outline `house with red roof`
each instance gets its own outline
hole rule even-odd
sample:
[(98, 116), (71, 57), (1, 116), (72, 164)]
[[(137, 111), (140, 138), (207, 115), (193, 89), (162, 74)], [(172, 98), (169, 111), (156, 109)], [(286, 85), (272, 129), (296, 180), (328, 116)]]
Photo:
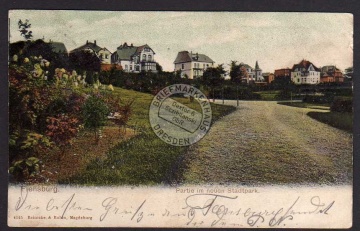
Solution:
[(123, 70), (126, 72), (131, 72), (138, 73), (142, 71), (146, 71), (157, 72), (155, 59), (154, 58), (155, 53), (151, 47), (146, 44), (141, 46), (135, 46), (132, 44), (128, 45), (126, 42), (123, 44), (116, 48), (118, 49), (111, 55), (111, 63), (121, 65)]
[(341, 83), (344, 82), (344, 77), (342, 72), (336, 66), (332, 65), (327, 65), (329, 66), (323, 66), (321, 69), (321, 82), (337, 82)]
[(299, 63), (298, 64), (294, 64), (292, 69), (291, 70), (291, 81), (298, 85), (301, 84), (316, 84), (320, 83), (320, 69), (316, 67), (313, 63), (304, 59)]

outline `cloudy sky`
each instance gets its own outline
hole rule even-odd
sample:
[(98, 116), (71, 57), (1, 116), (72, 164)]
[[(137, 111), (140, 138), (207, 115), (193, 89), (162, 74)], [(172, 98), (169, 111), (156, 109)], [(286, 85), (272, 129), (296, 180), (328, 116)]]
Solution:
[(218, 64), (229, 64), (231, 60), (243, 62), (255, 67), (256, 59), (264, 72), (271, 72), (279, 68), (290, 67), (304, 58), (312, 62), (317, 66), (334, 65), (343, 70), (348, 67), (353, 65), (353, 18), (351, 14), (337, 13), (278, 13), (212, 12), (128, 12), (100, 11), (53, 11), (15, 10), (9, 12), (10, 24), (10, 42), (22, 40), (17, 25), (19, 19), (29, 19), (32, 27), (34, 39), (45, 38), (45, 42), (50, 40), (63, 42), (69, 51), (89, 41), (96, 40), (99, 46), (108, 48), (113, 53), (120, 44), (126, 43), (132, 43), (136, 46), (147, 44), (156, 52), (155, 59), (163, 66), (164, 70), (170, 71), (174, 70), (173, 63), (178, 52), (184, 50), (206, 54)]

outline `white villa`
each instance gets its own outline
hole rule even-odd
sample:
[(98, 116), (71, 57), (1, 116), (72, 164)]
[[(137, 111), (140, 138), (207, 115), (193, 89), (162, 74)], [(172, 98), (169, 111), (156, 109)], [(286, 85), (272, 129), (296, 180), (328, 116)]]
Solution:
[(125, 42), (124, 44), (119, 46), (115, 52), (111, 56), (111, 63), (121, 65), (125, 72), (131, 72), (138, 73), (142, 71), (149, 71), (156, 72), (156, 63), (154, 59), (155, 52), (146, 44), (141, 46), (133, 46), (133, 44), (129, 45)]
[(214, 67), (214, 61), (210, 58), (207, 56), (203, 54), (194, 53), (186, 51), (180, 51), (177, 56), (174, 62), (175, 67), (175, 71), (181, 70), (181, 76), (183, 77), (187, 76), (189, 79), (193, 79), (202, 76), (205, 70), (209, 67)]
[(294, 65), (291, 71), (291, 80), (296, 84), (316, 84), (320, 83), (320, 69), (315, 66), (314, 64), (309, 61), (305, 60), (303, 60), (299, 63)]

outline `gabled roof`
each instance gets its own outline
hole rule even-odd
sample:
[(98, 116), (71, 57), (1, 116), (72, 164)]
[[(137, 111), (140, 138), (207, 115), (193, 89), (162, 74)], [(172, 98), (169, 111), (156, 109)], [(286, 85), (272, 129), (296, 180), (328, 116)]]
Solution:
[(244, 63), (240, 63), (239, 66), (242, 67), (253, 69), (250, 65)]
[(339, 71), (341, 70), (336, 67), (337, 66), (331, 65), (327, 65), (329, 66), (324, 66), (321, 68), (321, 72), (332, 72)]
[(88, 42), (87, 40), (86, 44), (83, 45), (71, 51), (70, 52), (70, 53), (79, 51), (87, 49), (90, 49), (97, 53), (101, 50), (104, 48), (102, 48), (96, 44), (96, 41), (93, 42), (95, 43)]
[(296, 68), (306, 68), (304, 69), (308, 70), (308, 68), (312, 65), (316, 71), (320, 71), (320, 69), (318, 68), (312, 63), (311, 62), (304, 59), (300, 62), (301, 63), (295, 64), (294, 65), (292, 69), (293, 72)]
[(54, 42), (50, 41), (49, 44), (51, 45), (53, 52), (58, 53), (67, 53), (67, 50), (64, 44), (65, 43), (59, 42)]
[(197, 62), (201, 62), (214, 63), (214, 61), (206, 55), (202, 54), (194, 53), (190, 53), (187, 51), (180, 51), (177, 56), (174, 62), (174, 64), (179, 63), (183, 63), (195, 61)]
[(117, 54), (119, 59), (124, 60), (131, 60), (131, 57), (135, 55), (140, 54), (145, 47), (146, 47), (152, 50), (147, 44), (140, 46), (134, 46), (131, 44), (130, 46), (125, 43), (122, 45), (120, 45), (114, 53), (116, 53)]

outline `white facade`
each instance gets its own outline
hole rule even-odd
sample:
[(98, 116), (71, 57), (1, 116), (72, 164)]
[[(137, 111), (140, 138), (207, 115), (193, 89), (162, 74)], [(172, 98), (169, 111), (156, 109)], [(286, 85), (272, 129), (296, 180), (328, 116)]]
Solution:
[(201, 54), (194, 53), (186, 51), (180, 51), (174, 62), (174, 70), (177, 71), (181, 70), (181, 76), (184, 77), (191, 79), (197, 78), (202, 76), (206, 69), (210, 67), (214, 67), (214, 61), (205, 55)]
[(308, 68), (299, 66), (294, 67), (291, 73), (291, 80), (296, 84), (316, 84), (320, 83), (320, 71), (317, 71), (313, 65), (314, 64), (310, 64)]
[(100, 49), (97, 53), (97, 55), (101, 61), (102, 64), (111, 64), (111, 52), (105, 48)]
[(188, 62), (184, 63), (179, 63), (175, 64), (175, 71), (180, 70), (181, 70), (181, 75), (182, 77), (186, 77), (186, 76), (190, 79), (201, 77), (206, 70), (206, 69), (210, 67), (214, 67), (214, 63), (208, 62)]
[(123, 70), (126, 72), (131, 72), (138, 73), (142, 71), (150, 71), (157, 72), (155, 58), (154, 60), (155, 52), (147, 45), (137, 47), (132, 45), (128, 45), (125, 43), (118, 47), (116, 51), (112, 54), (111, 59), (111, 63), (117, 64), (122, 66)]

